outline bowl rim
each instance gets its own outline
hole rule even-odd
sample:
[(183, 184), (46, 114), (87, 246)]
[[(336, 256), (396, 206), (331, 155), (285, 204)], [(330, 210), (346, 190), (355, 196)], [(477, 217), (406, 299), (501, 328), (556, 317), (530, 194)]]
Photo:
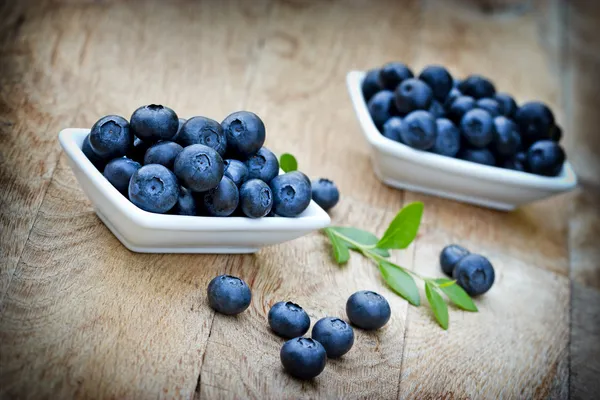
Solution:
[(577, 185), (577, 177), (570, 163), (566, 160), (560, 174), (555, 177), (548, 177), (535, 174), (479, 164), (468, 161), (414, 149), (404, 144), (394, 141), (383, 136), (372, 121), (365, 101), (362, 92), (361, 86), (366, 72), (357, 70), (348, 72), (346, 79), (348, 91), (364, 135), (368, 142), (379, 151), (390, 156), (407, 160), (419, 165), (443, 170), (447, 172), (513, 186), (549, 190), (560, 192), (574, 189)]
[[(189, 216), (153, 213), (140, 209), (132, 203), (115, 188), (92, 163), (81, 150), (81, 146), (90, 129), (78, 128), (67, 128), (60, 131), (59, 136), (59, 141), (69, 159), (75, 164), (74, 168), (79, 168), (91, 183), (104, 193), (112, 204), (123, 214), (127, 215), (135, 224), (141, 227), (164, 230), (197, 231), (279, 231), (310, 230), (322, 228), (328, 226), (331, 222), (329, 215), (312, 200), (308, 207), (299, 217), (289, 218), (277, 216), (270, 218), (225, 217)], [(97, 199), (90, 198), (91, 202), (95, 204)]]

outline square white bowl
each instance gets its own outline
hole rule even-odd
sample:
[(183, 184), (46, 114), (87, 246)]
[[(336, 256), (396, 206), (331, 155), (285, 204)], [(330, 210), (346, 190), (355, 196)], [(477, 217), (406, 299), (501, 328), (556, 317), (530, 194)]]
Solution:
[(312, 201), (307, 209), (296, 218), (273, 217), (254, 219), (239, 217), (229, 217), (225, 218), (213, 217), (166, 215), (146, 212), (133, 204), (110, 184), (81, 151), (82, 144), (90, 129), (63, 129), (59, 135), (59, 140), (77, 180), (94, 206), (99, 217), (125, 247), (135, 252), (154, 253), (253, 253), (265, 246), (278, 244), (295, 239), (330, 224), (330, 218), (327, 213)]
[(361, 71), (352, 71), (347, 74), (347, 85), (352, 103), (364, 135), (371, 147), (371, 159), (375, 174), (383, 183), (396, 188), (405, 189), (506, 211), (511, 210), (521, 205), (546, 198), (556, 194), (573, 190), (577, 184), (577, 178), (569, 162), (565, 162), (560, 174), (555, 177), (546, 177), (523, 172), (484, 165), (414, 149), (401, 143), (388, 139), (381, 134), (373, 122), (362, 93), (361, 85), (366, 73)]

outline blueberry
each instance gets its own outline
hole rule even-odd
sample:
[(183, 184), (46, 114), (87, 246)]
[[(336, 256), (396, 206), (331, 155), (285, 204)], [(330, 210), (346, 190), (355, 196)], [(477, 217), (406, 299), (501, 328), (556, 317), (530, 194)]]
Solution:
[(279, 163), (277, 157), (269, 150), (265, 147), (262, 147), (258, 152), (247, 159), (245, 163), (248, 170), (248, 179), (260, 179), (267, 183), (269, 183), (273, 178), (279, 174)]
[(493, 154), (489, 149), (485, 148), (481, 149), (475, 148), (467, 148), (459, 153), (459, 157), (464, 160), (484, 165), (495, 166), (496, 160)]
[(452, 121), (456, 124), (460, 124), (463, 117), (467, 112), (475, 108), (476, 104), (475, 100), (469, 96), (460, 96), (454, 100), (448, 109), (447, 116)]
[(454, 80), (446, 68), (438, 65), (432, 65), (424, 68), (419, 76), (419, 79), (426, 83), (432, 90), (435, 98), (439, 101), (444, 101), (453, 87)]
[(314, 326), (312, 330), (312, 338), (322, 344), (326, 351), (328, 358), (338, 358), (347, 353), (352, 348), (354, 341), (354, 332), (351, 326), (340, 318), (327, 317), (319, 320)]
[(162, 105), (150, 104), (152, 105), (143, 106), (135, 110), (131, 117), (131, 129), (138, 138), (147, 142), (152, 143), (162, 140), (170, 140), (176, 135), (179, 125), (179, 121), (176, 113), (171, 109)]
[(249, 287), (242, 279), (228, 275), (220, 275), (211, 280), (208, 286), (208, 300), (210, 307), (221, 314), (234, 315), (241, 313), (249, 307), (251, 300), (251, 292)]
[(433, 100), (430, 107), (428, 111), (435, 117), (433, 118), (443, 118), (445, 115), (445, 110), (442, 104), (436, 100)]
[(475, 296), (480, 295), (488, 291), (494, 283), (495, 276), (494, 269), (492, 265), (487, 258), (477, 254), (468, 254), (456, 263), (453, 273), (453, 277), (457, 282), (457, 284), (461, 287), (471, 296)]
[(561, 140), (562, 136), (562, 130), (560, 126), (556, 125), (555, 125), (551, 132), (550, 139), (556, 142), (558, 142)]
[(332, 208), (338, 203), (339, 199), (339, 191), (337, 187), (333, 181), (326, 179), (322, 178), (317, 180), (312, 181), (312, 199), (322, 208), (326, 211)]
[(436, 120), (437, 130), (437, 134), (435, 143), (430, 152), (450, 157), (454, 157), (459, 153), (461, 138), (459, 129), (449, 120), (444, 118), (440, 118)]
[(471, 75), (465, 79), (459, 84), (458, 89), (463, 93), (468, 96), (478, 99), (489, 97), (494, 97), (496, 90), (492, 82), (486, 78), (479, 75)]
[(397, 87), (394, 93), (395, 97), (395, 102), (396, 108), (401, 115), (404, 115), (416, 110), (428, 110), (433, 100), (433, 93), (431, 89), (427, 84), (420, 80), (411, 78), (404, 81)]
[(542, 141), (535, 142), (529, 149), (527, 153), (527, 164), (529, 167), (529, 171), (536, 174), (546, 176), (556, 176), (561, 172), (563, 164), (565, 160), (565, 154), (563, 149), (556, 142), (549, 140), (540, 140)]
[(394, 93), (388, 90), (384, 90), (377, 93), (372, 97), (368, 103), (368, 109), (372, 119), (377, 128), (381, 129), (387, 120), (398, 113), (394, 103)]
[(170, 141), (162, 141), (151, 146), (146, 152), (144, 159), (144, 165), (151, 164), (160, 164), (172, 170), (174, 165), (174, 161), (181, 151), (183, 151), (183, 147), (177, 143)]
[(171, 139), (171, 141), (178, 142), (179, 137), (181, 130), (183, 126), (187, 121), (186, 119), (182, 118), (178, 118), (178, 128), (176, 133)]
[(225, 217), (229, 216), (237, 209), (239, 202), (239, 192), (238, 188), (232, 180), (227, 177), (223, 176), (218, 186), (207, 191), (203, 196), (203, 201), (204, 209), (210, 216), (221, 217)]
[(476, 107), (485, 110), (493, 117), (499, 116), (501, 114), (500, 110), (500, 106), (498, 102), (494, 99), (490, 98), (483, 98), (476, 101)]
[(545, 104), (538, 102), (530, 102), (524, 104), (518, 108), (515, 114), (515, 121), (519, 127), (523, 142), (527, 145), (529, 145), (539, 140), (544, 140), (549, 139), (555, 125), (555, 121), (553, 113)]
[(346, 313), (352, 324), (360, 328), (367, 330), (375, 330), (384, 326), (390, 318), (391, 314), (391, 309), (386, 299), (379, 294), (371, 291), (359, 291), (350, 296), (346, 304)]
[(136, 137), (134, 140), (133, 145), (129, 152), (125, 155), (129, 158), (142, 164), (144, 163), (144, 159), (146, 151), (153, 145), (153, 143), (145, 142), (140, 139)]
[(362, 93), (366, 103), (379, 91), (383, 89), (379, 83), (379, 69), (374, 69), (367, 72), (361, 86)]
[(435, 119), (429, 112), (421, 110), (410, 112), (404, 119), (400, 129), (400, 135), (402, 142), (413, 148), (423, 150), (427, 150), (431, 148), (435, 145), (437, 134), (437, 128)]
[(91, 147), (89, 139), (89, 133), (85, 138), (82, 145), (82, 151), (84, 154), (97, 169), (101, 172), (103, 171), (106, 164), (106, 159), (96, 154)]
[(227, 141), (226, 136), (221, 126), (217, 121), (201, 116), (198, 116), (188, 119), (181, 129), (177, 142), (184, 147), (195, 144), (201, 144), (212, 148), (218, 152), (222, 156), (224, 155), (227, 148)]
[(130, 178), (141, 166), (139, 163), (127, 158), (123, 157), (114, 159), (106, 165), (103, 173), (106, 178), (116, 189), (127, 197)]
[(500, 113), (505, 116), (511, 118), (517, 110), (517, 105), (513, 97), (506, 93), (499, 92), (494, 95), (494, 98), (498, 103), (500, 107)]
[(280, 358), (283, 366), (287, 373), (296, 378), (304, 380), (312, 379), (320, 374), (324, 369), (326, 364), (327, 358), (326, 352), (324, 348), (318, 341), (307, 338), (300, 337), (286, 341), (282, 347), (280, 353)]
[(308, 330), (310, 326), (310, 318), (304, 309), (300, 306), (292, 302), (278, 302), (272, 306), (268, 314), (268, 323), (272, 330), (279, 336), (286, 338), (295, 338), (304, 335)]
[(129, 123), (123, 117), (116, 115), (108, 115), (98, 120), (91, 129), (89, 136), (90, 146), (94, 153), (103, 158), (108, 159), (115, 158), (126, 155), (133, 145), (134, 137), (131, 132)]
[(197, 215), (197, 209), (196, 202), (191, 191), (183, 186), (180, 186), (178, 199), (174, 207), (170, 211), (171, 214), (180, 215), (186, 215), (193, 216)]
[(443, 104), (445, 108), (445, 109), (449, 109), (452, 104), (455, 100), (464, 95), (456, 88), (452, 88), (448, 95), (444, 101)]
[(184, 185), (193, 191), (200, 192), (209, 190), (218, 186), (223, 176), (224, 166), (221, 156), (212, 148), (198, 144), (186, 147), (175, 159), (174, 168), (174, 172)]
[(251, 179), (243, 183), (239, 191), (240, 202), (239, 200), (241, 210), (245, 216), (252, 218), (260, 218), (265, 216), (271, 212), (273, 205), (273, 195), (271, 189), (264, 181), (257, 179)]
[(225, 159), (224, 162), (224, 175), (230, 178), (238, 187), (242, 185), (248, 178), (248, 169), (245, 163), (238, 160), (232, 159)]
[(227, 145), (228, 152), (239, 157), (245, 158), (256, 153), (264, 144), (266, 133), (265, 126), (262, 120), (254, 113), (246, 111), (239, 111), (231, 114), (224, 119), (221, 124), (226, 136)]
[(455, 244), (451, 244), (443, 248), (440, 254), (440, 263), (442, 271), (448, 276), (452, 276), (453, 271), (457, 262), (463, 258), (470, 253), (468, 250), (461, 246)]
[(298, 171), (291, 172), (276, 176), (270, 183), (273, 196), (273, 210), (277, 215), (285, 217), (296, 217), (306, 209), (310, 203), (312, 193), (310, 180), (302, 173)]
[(179, 187), (176, 176), (168, 169), (161, 165), (155, 164), (151, 164), (142, 167), (135, 172), (130, 179), (128, 191), (129, 197), (133, 204), (146, 211), (157, 213), (165, 213), (174, 207), (177, 201), (179, 193)]
[(502, 164), (502, 168), (510, 169), (523, 172), (527, 172), (527, 156), (525, 152), (519, 152), (512, 157), (505, 160)]
[(492, 116), (487, 111), (480, 109), (474, 109), (467, 112), (463, 117), (460, 124), (461, 130), (464, 137), (469, 144), (475, 147), (480, 148), (486, 147), (487, 145), (491, 143), (494, 138), (494, 122)]
[(400, 133), (400, 128), (402, 124), (402, 118), (395, 116), (387, 120), (383, 126), (383, 136), (394, 141), (401, 142)]
[(496, 153), (504, 157), (510, 157), (517, 153), (521, 146), (521, 137), (518, 131), (517, 125), (511, 120), (503, 116), (494, 117), (494, 136), (493, 147)]
[(392, 91), (402, 82), (407, 79), (413, 78), (413, 72), (404, 64), (396, 62), (390, 62), (382, 67), (379, 73), (379, 83), (382, 88)]

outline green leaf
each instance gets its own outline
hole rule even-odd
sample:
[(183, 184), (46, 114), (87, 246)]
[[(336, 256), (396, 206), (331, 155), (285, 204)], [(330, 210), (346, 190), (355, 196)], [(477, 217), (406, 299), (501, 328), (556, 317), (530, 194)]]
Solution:
[(455, 304), (459, 308), (468, 311), (477, 312), (478, 310), (472, 299), (470, 297), (456, 282), (445, 278), (441, 278), (434, 281), (439, 284), (439, 288), (444, 292), (451, 302)]
[(423, 212), (423, 203), (419, 202), (415, 202), (404, 207), (396, 216), (387, 229), (384, 235), (377, 244), (377, 248), (388, 249), (403, 249), (407, 248), (417, 235)]
[(339, 237), (335, 235), (336, 234), (329, 229), (331, 228), (325, 228), (324, 230), (331, 242), (333, 250), (333, 253), (335, 260), (338, 264), (342, 264), (346, 263), (349, 259), (350, 255), (348, 248), (345, 243), (342, 242)]
[(448, 327), (449, 319), (447, 306), (442, 297), (438, 292), (436, 288), (429, 282), (425, 282), (425, 288), (426, 296), (430, 304), (435, 317), (441, 327), (446, 330)]
[(387, 262), (380, 262), (379, 265), (380, 272), (385, 281), (393, 290), (412, 304), (416, 306), (420, 306), (420, 298), (418, 290), (413, 278), (409, 274), (399, 267)]
[(292, 155), (288, 153), (285, 153), (280, 156), (280, 162), (279, 160), (280, 167), (283, 171), (287, 173), (288, 172), (296, 171), (298, 167), (298, 164), (296, 158)]
[[(379, 239), (371, 233), (366, 231), (354, 228), (348, 227), (331, 227), (327, 229), (331, 229), (355, 242), (360, 244), (365, 247), (372, 247), (372, 248), (368, 250), (383, 257), (389, 257), (390, 255), (388, 251), (384, 249), (380, 249), (373, 247), (378, 243)], [(352, 244), (348, 242), (348, 247), (355, 250), (359, 250)], [(340, 238), (343, 240), (345, 238)]]

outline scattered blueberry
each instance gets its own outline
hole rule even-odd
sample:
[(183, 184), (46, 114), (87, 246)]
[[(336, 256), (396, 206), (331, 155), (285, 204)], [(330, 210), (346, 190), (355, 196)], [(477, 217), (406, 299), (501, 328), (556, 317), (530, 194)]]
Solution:
[(151, 146), (146, 152), (144, 159), (144, 165), (151, 164), (160, 164), (172, 170), (176, 158), (183, 149), (183, 147), (177, 143), (169, 141), (161, 141)]
[(488, 291), (494, 283), (495, 275), (494, 268), (487, 258), (477, 254), (468, 254), (456, 263), (453, 273), (453, 277), (462, 288), (471, 296), (475, 296), (480, 295)]
[(321, 179), (313, 180), (311, 185), (312, 187), (312, 199), (322, 208), (327, 211), (334, 207), (338, 203), (339, 199), (339, 191), (337, 187), (334, 182), (328, 179), (322, 178)]
[(272, 330), (278, 335), (284, 338), (296, 338), (305, 334), (308, 330), (310, 326), (310, 318), (304, 309), (300, 306), (292, 302), (279, 302), (273, 305), (268, 314), (268, 323)]
[(341, 319), (332, 317), (327, 317), (319, 320), (313, 327), (311, 336), (315, 340), (322, 344), (326, 351), (328, 358), (338, 358), (347, 353), (352, 348), (354, 341), (354, 332), (351, 326)]
[(565, 160), (565, 154), (560, 145), (553, 141), (549, 140), (540, 140), (542, 141), (535, 142), (529, 149), (527, 153), (527, 162), (530, 172), (545, 176), (556, 176), (561, 172), (563, 164)]
[(432, 90), (435, 98), (439, 101), (444, 101), (453, 87), (454, 82), (452, 77), (445, 67), (437, 65), (432, 65), (425, 67), (419, 76), (419, 79), (426, 83)]
[(136, 137), (134, 140), (132, 148), (130, 148), (130, 151), (125, 155), (129, 158), (142, 164), (144, 163), (144, 159), (146, 151), (153, 145), (153, 143), (145, 142), (140, 139)]
[(178, 199), (175, 205), (170, 212), (172, 214), (179, 215), (183, 215), (194, 216), (198, 214), (197, 209), (196, 202), (192, 193), (190, 190), (180, 185)]
[(382, 88), (387, 90), (394, 91), (399, 84), (405, 80), (413, 78), (413, 72), (404, 64), (395, 62), (391, 62), (383, 66), (379, 72), (379, 83)]
[(310, 180), (302, 173), (298, 171), (291, 172), (276, 176), (270, 183), (273, 196), (273, 209), (276, 214), (285, 217), (293, 217), (297, 216), (305, 210), (310, 203), (312, 193)]
[(289, 340), (282, 346), (280, 353), (280, 359), (285, 370), (294, 377), (305, 380), (311, 379), (319, 375), (324, 369), (326, 364), (327, 358), (326, 352), (323, 346), (317, 341), (312, 339), (300, 337)]
[(478, 99), (489, 97), (494, 97), (496, 91), (493, 83), (486, 78), (479, 75), (471, 75), (465, 79), (459, 84), (458, 89), (464, 94), (473, 98)]
[(501, 114), (500, 110), (500, 106), (498, 102), (494, 99), (490, 98), (483, 98), (476, 101), (476, 107), (485, 110), (493, 117), (499, 116)]
[(391, 309), (386, 299), (379, 294), (371, 291), (359, 291), (350, 296), (346, 305), (346, 313), (351, 322), (358, 327), (367, 330), (375, 330), (384, 326), (390, 318), (391, 314)]
[(179, 193), (179, 185), (176, 177), (170, 170), (163, 166), (158, 164), (150, 164), (142, 167), (135, 172), (130, 179), (128, 191), (129, 197), (133, 204), (144, 210), (155, 213), (165, 213), (174, 207), (177, 201)]
[(456, 265), (460, 260), (470, 253), (468, 250), (461, 246), (454, 244), (452, 244), (445, 247), (440, 254), (440, 263), (442, 270), (446, 275), (451, 276)]
[(263, 181), (258, 179), (251, 179), (242, 184), (239, 190), (239, 202), (241, 210), (246, 217), (253, 218), (260, 218), (265, 216), (271, 212), (273, 205), (273, 194), (270, 187)]
[(368, 109), (372, 119), (377, 128), (381, 129), (384, 123), (394, 115), (398, 113), (395, 106), (394, 99), (394, 93), (386, 89), (375, 94), (368, 103)]
[(512, 157), (507, 159), (503, 161), (502, 166), (503, 168), (510, 169), (523, 172), (527, 172), (527, 156), (525, 152), (519, 152)]
[(494, 134), (493, 147), (496, 153), (506, 158), (515, 155), (521, 147), (521, 138), (516, 124), (511, 120), (503, 116), (494, 117)]
[(431, 148), (435, 145), (437, 134), (437, 128), (435, 119), (428, 111), (418, 110), (410, 113), (404, 119), (400, 129), (400, 135), (402, 142), (413, 148), (421, 150), (427, 150)]
[(403, 81), (396, 89), (394, 93), (396, 108), (401, 115), (404, 115), (416, 110), (428, 110), (433, 100), (433, 93), (431, 88), (424, 82), (418, 79), (411, 78)]
[(440, 118), (444, 117), (445, 114), (445, 110), (442, 104), (436, 100), (433, 100), (430, 107), (428, 111), (436, 118)]
[(114, 159), (108, 163), (104, 169), (103, 175), (116, 189), (127, 197), (130, 178), (141, 166), (138, 162), (124, 157)]
[(208, 286), (208, 301), (211, 308), (222, 314), (231, 315), (235, 315), (240, 313), (247, 309), (251, 301), (251, 292), (249, 287), (242, 279), (228, 275), (220, 275), (211, 280)]
[(500, 113), (508, 118), (512, 118), (518, 108), (516, 103), (513, 97), (506, 93), (499, 92), (495, 94), (494, 98), (498, 103), (500, 107)]
[(519, 128), (523, 141), (527, 146), (539, 140), (544, 140), (549, 139), (555, 125), (554, 115), (550, 109), (544, 104), (540, 102), (528, 102), (519, 107), (516, 112), (514, 118)]
[(383, 136), (394, 141), (401, 142), (400, 133), (400, 128), (402, 124), (402, 118), (395, 116), (388, 119), (383, 126)]
[(195, 144), (201, 144), (212, 148), (218, 152), (222, 156), (224, 155), (227, 148), (227, 141), (226, 136), (221, 126), (217, 121), (201, 116), (196, 116), (187, 120), (178, 135), (177, 142), (184, 147)]
[(379, 69), (374, 69), (367, 72), (361, 86), (362, 92), (366, 103), (379, 91), (383, 89), (379, 82)]
[(131, 129), (135, 136), (147, 142), (152, 143), (161, 140), (171, 140), (177, 132), (179, 125), (179, 121), (176, 113), (171, 109), (162, 105), (150, 104), (152, 105), (143, 106), (134, 111), (131, 117)]
[(463, 135), (467, 142), (471, 145), (478, 148), (483, 148), (492, 142), (494, 135), (494, 122), (492, 116), (487, 111), (477, 108), (467, 112), (463, 117), (460, 124)]
[(265, 146), (259, 149), (257, 153), (249, 157), (246, 161), (246, 166), (248, 170), (248, 179), (260, 179), (267, 183), (269, 183), (273, 178), (279, 174), (279, 163), (277, 157), (269, 150)]
[(89, 138), (91, 148), (95, 154), (105, 159), (110, 159), (124, 156), (130, 150), (133, 145), (134, 137), (130, 130), (130, 126), (126, 119), (120, 116), (114, 115), (108, 115), (98, 120), (93, 126), (90, 131)]
[(437, 134), (435, 144), (430, 150), (431, 152), (450, 157), (455, 157), (460, 150), (461, 138), (459, 129), (449, 120), (444, 118), (440, 118), (436, 120), (437, 130)]
[(485, 148), (481, 149), (475, 148), (467, 148), (459, 153), (459, 157), (464, 160), (469, 161), (480, 164), (492, 166), (496, 165), (496, 160), (493, 154), (489, 149)]
[(463, 117), (467, 112), (475, 108), (476, 104), (475, 100), (469, 96), (460, 96), (455, 99), (448, 109), (447, 115), (448, 119), (452, 120), (456, 124), (460, 124)]
[(204, 210), (208, 215), (218, 217), (226, 217), (232, 214), (237, 209), (239, 202), (239, 192), (238, 188), (232, 180), (227, 177), (223, 176), (217, 187), (204, 192), (203, 199)]
[(266, 135), (266, 130), (263, 121), (254, 113), (246, 111), (239, 111), (231, 114), (224, 119), (221, 124), (226, 136), (228, 152), (239, 157), (246, 158), (254, 154), (263, 146)]
[(224, 175), (230, 178), (238, 187), (242, 185), (248, 178), (248, 169), (245, 163), (241, 161), (233, 159), (225, 159), (224, 162)]
[(209, 190), (218, 186), (223, 176), (224, 166), (221, 156), (212, 148), (198, 144), (188, 146), (176, 157), (174, 165), (174, 172), (184, 185), (193, 191), (200, 192)]
[(106, 164), (106, 160), (95, 153), (90, 144), (89, 137), (89, 133), (85, 138), (82, 145), (82, 151), (84, 154), (101, 173), (103, 171)]

